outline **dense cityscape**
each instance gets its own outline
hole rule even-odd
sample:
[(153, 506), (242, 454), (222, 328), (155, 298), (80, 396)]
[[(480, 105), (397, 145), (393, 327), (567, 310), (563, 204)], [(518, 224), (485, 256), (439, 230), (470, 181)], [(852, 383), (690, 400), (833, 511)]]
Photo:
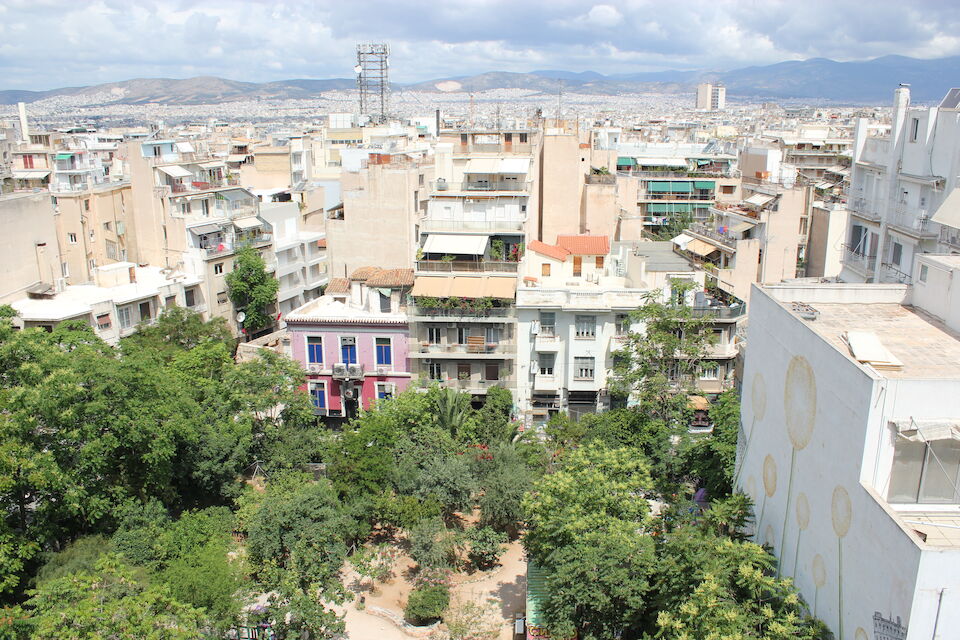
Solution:
[(386, 42), (355, 44), (355, 65), (339, 80), (242, 83), (217, 78), (142, 79), (58, 90), (0, 92), (0, 531), (0, 638), (312, 638), (397, 639), (934, 640), (960, 637), (960, 295), (951, 285), (960, 274), (960, 88), (894, 76), (882, 80), (883, 100), (812, 99), (739, 84), (736, 73), (671, 80), (562, 73), (492, 74), (399, 84)]

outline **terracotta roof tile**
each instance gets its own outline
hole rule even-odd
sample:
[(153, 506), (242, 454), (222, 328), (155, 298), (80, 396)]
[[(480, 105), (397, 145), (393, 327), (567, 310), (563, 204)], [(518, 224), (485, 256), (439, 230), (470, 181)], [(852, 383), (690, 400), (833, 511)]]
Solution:
[(349, 293), (350, 287), (350, 281), (346, 278), (341, 278), (337, 277), (330, 280), (328, 285), (325, 290), (325, 294), (342, 294)]
[(350, 274), (349, 279), (352, 281), (365, 281), (367, 280), (382, 270), (380, 267), (372, 266), (366, 266), (355, 269), (355, 271)]
[(372, 287), (393, 288), (412, 287), (414, 283), (414, 273), (413, 269), (390, 269), (386, 270), (382, 270), (366, 280), (366, 285)]
[(542, 242), (535, 240), (528, 242), (526, 249), (561, 261), (565, 261), (570, 252), (564, 248), (552, 245), (548, 245)]
[(320, 248), (327, 248), (327, 240), (326, 238), (322, 238), (317, 241), (317, 247)]
[(610, 250), (610, 245), (608, 236), (602, 235), (560, 235), (557, 239), (557, 245), (574, 255), (607, 255)]

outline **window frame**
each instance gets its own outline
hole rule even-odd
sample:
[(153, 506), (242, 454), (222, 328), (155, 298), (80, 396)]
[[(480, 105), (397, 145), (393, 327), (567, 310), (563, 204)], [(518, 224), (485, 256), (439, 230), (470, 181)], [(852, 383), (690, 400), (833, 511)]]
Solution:
[[(597, 315), (576, 314), (574, 320), (574, 333), (576, 339), (591, 340), (596, 338), (597, 330)], [(581, 318), (586, 319), (590, 318), (590, 325), (592, 328), (587, 332), (581, 331)], [(583, 326), (586, 326), (587, 322), (583, 321)]]
[[(596, 358), (591, 356), (574, 356), (574, 380), (579, 381), (592, 381), (596, 379)], [(589, 377), (582, 372), (589, 370)]]
[[(308, 335), (305, 338), (305, 352), (308, 364), (316, 364), (323, 365), (324, 361), (324, 355), (323, 350), (324, 342), (322, 336)], [(313, 360), (314, 356), (318, 351), (320, 360)], [(315, 340), (319, 341), (319, 344), (312, 344), (310, 340)]]
[[(393, 338), (390, 336), (375, 336), (374, 339), (375, 362), (377, 367), (393, 367)], [(386, 362), (381, 362), (381, 348), (385, 346), (388, 359)], [(384, 340), (388, 343), (385, 345), (378, 344), (379, 342)]]
[[(338, 339), (340, 362), (342, 364), (358, 364), (358, 353), (357, 349), (358, 335), (339, 335)], [(353, 362), (347, 361), (344, 357), (345, 353), (343, 348), (352, 346)], [(344, 345), (343, 340), (345, 338), (354, 338), (354, 345)]]
[[(537, 357), (538, 375), (552, 377), (555, 375), (556, 361), (556, 353), (550, 352), (540, 352)], [(549, 360), (549, 366), (546, 366), (546, 362), (545, 359)]]
[[(308, 384), (308, 388), (311, 398), (311, 404), (316, 409), (325, 410), (329, 410), (327, 382), (325, 381), (310, 381)], [(319, 398), (320, 404), (316, 403)], [(317, 391), (321, 391), (318, 395)]]

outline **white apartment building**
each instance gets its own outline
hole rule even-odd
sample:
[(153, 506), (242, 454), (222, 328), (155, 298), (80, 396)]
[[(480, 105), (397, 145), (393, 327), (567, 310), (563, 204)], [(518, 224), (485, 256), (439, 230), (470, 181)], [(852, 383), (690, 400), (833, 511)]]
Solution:
[(918, 280), (913, 284), (785, 284), (754, 288), (749, 314), (736, 483), (755, 502), (755, 541), (769, 545), (778, 558), (780, 574), (793, 578), (814, 615), (825, 621), (837, 638), (918, 640), (956, 638), (960, 618), (960, 298), (949, 282), (960, 275), (960, 257), (924, 254), (914, 260)]
[(726, 89), (722, 84), (702, 83), (697, 85), (697, 91), (696, 108), (702, 110), (716, 111), (725, 109)]
[(915, 255), (925, 253), (948, 253), (960, 251), (960, 154), (960, 89), (951, 89), (938, 107), (910, 108), (909, 88), (901, 87), (895, 91), (891, 129), (888, 135), (867, 136), (866, 120), (858, 121), (855, 135), (854, 160), (848, 206), (850, 211), (840, 278), (845, 282), (894, 282), (909, 283), (916, 280), (913, 268)]
[(279, 280), (278, 301), (278, 312), (284, 315), (321, 295), (323, 287), (328, 283), (326, 233), (302, 229), (299, 205), (294, 202), (260, 203), (260, 217), (273, 228), (273, 250), (276, 262), (275, 277)]

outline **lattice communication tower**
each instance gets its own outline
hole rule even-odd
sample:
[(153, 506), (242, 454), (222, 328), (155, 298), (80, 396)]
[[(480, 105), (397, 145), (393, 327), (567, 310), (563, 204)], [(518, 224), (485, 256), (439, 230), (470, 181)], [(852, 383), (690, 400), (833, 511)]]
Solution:
[(357, 44), (357, 64), (354, 69), (357, 74), (357, 81), (360, 97), (360, 115), (369, 115), (374, 122), (385, 123), (387, 119), (390, 90), (388, 76), (388, 69), (389, 45), (382, 43), (378, 44)]

